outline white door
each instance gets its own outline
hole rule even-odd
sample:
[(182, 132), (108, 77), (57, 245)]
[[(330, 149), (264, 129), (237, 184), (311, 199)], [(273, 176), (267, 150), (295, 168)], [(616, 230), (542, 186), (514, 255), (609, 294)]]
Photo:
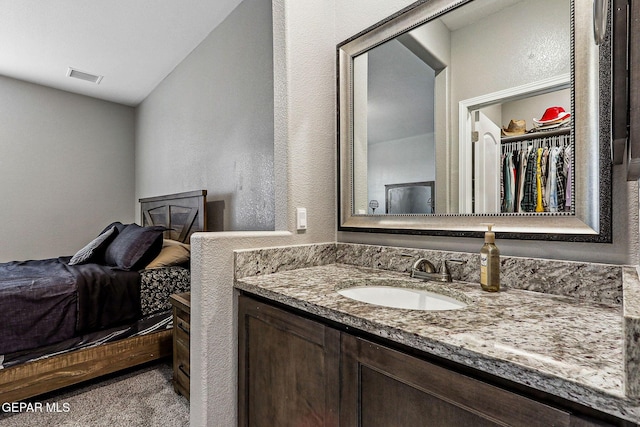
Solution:
[(500, 213), (500, 143), (501, 129), (479, 110), (473, 113), (474, 119), (474, 128), (478, 135), (478, 140), (473, 144), (474, 148), (474, 213)]

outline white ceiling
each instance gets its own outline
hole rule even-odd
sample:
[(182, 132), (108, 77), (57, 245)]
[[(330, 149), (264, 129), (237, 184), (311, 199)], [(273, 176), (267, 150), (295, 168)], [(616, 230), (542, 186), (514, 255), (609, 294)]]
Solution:
[[(242, 0), (0, 0), (0, 75), (6, 76), (97, 98), (133, 106), (139, 103), (219, 24), (220, 24)], [(105, 76), (99, 85), (67, 76), (69, 66), (84, 72)]]

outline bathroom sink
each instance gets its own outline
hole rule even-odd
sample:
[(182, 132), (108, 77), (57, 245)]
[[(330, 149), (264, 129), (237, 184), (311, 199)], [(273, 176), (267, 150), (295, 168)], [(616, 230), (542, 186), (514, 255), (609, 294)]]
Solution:
[(376, 280), (361, 282), (352, 281), (337, 287), (336, 291), (341, 295), (351, 299), (375, 305), (395, 308), (430, 311), (454, 310), (468, 307), (468, 299), (458, 292), (453, 292), (441, 286), (426, 285), (422, 286), (418, 283), (406, 281), (394, 281)]

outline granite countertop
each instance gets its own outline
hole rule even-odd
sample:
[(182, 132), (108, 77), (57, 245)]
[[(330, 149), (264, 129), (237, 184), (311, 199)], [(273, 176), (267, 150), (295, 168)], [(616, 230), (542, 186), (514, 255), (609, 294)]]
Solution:
[(622, 307), (585, 302), (574, 298), (516, 289), (504, 289), (497, 293), (483, 292), (477, 283), (455, 282), (438, 285), (462, 294), (471, 302), (466, 308), (448, 311), (423, 311), (389, 308), (362, 303), (340, 295), (336, 291), (346, 280), (401, 279), (419, 284), (424, 282), (397, 272), (342, 264), (331, 264), (236, 279), (236, 288), (366, 332), (563, 398), (630, 421), (640, 422), (640, 400), (625, 397), (623, 352), (624, 344)]

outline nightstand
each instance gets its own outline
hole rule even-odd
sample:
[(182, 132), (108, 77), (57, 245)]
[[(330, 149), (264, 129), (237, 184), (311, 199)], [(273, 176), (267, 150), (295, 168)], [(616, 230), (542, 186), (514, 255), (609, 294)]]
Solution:
[(185, 293), (170, 295), (170, 301), (173, 307), (173, 380), (174, 390), (188, 399), (190, 398), (190, 299), (190, 292)]

